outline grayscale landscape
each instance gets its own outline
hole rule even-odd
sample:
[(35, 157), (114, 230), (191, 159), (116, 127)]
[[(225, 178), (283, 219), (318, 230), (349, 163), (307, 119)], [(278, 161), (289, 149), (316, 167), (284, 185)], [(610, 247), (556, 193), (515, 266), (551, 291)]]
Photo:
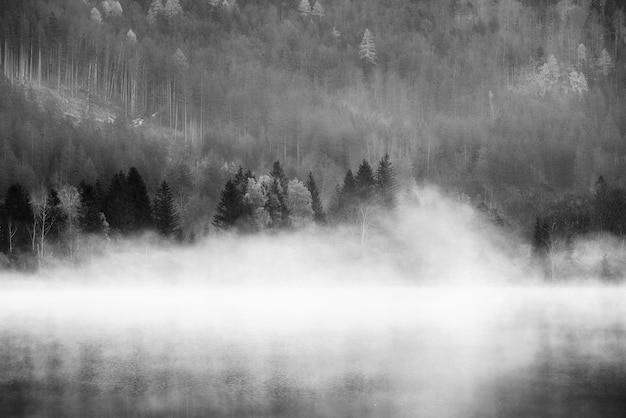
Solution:
[(621, 417), (626, 411), (626, 12), (620, 0), (0, 0), (0, 417)]

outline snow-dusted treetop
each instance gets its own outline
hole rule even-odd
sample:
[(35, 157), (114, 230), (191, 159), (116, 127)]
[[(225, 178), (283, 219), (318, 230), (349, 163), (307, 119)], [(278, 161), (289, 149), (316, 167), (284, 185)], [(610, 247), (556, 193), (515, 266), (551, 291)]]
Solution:
[(121, 5), (118, 0), (103, 0), (101, 3), (101, 7), (106, 17), (107, 16), (119, 16), (123, 15), (123, 10)]
[(374, 65), (376, 64), (377, 56), (376, 51), (376, 47), (373, 38), (373, 36), (369, 30), (370, 29), (366, 29), (362, 38), (359, 49), (359, 55), (361, 59), (369, 62)]
[(311, 6), (309, 0), (300, 0), (300, 2), (298, 8), (299, 13), (304, 17), (306, 17), (311, 14), (312, 11)]
[(102, 22), (102, 18), (101, 14), (98, 10), (97, 8), (93, 7), (90, 12), (90, 20), (94, 21), (95, 22), (100, 23)]

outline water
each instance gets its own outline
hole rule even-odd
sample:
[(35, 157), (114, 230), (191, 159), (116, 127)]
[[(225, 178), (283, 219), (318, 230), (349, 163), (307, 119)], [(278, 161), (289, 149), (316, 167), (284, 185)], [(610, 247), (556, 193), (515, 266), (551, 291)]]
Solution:
[(297, 288), (293, 287), (116, 287), (13, 284), (0, 288), (0, 416), (7, 416), (191, 416), (311, 416), (328, 417), (407, 416), (436, 417), (621, 416), (626, 409), (626, 291), (620, 288), (556, 288), (464, 287), (460, 288), (340, 287)]

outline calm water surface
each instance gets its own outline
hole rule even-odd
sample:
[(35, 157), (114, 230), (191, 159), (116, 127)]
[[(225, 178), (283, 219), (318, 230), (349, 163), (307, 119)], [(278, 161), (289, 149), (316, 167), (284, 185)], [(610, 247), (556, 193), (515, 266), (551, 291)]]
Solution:
[(193, 288), (83, 287), (13, 284), (0, 288), (0, 416), (56, 417), (61, 416), (199, 416), (432, 417), (624, 416), (626, 412), (626, 291), (620, 288), (310, 288)]

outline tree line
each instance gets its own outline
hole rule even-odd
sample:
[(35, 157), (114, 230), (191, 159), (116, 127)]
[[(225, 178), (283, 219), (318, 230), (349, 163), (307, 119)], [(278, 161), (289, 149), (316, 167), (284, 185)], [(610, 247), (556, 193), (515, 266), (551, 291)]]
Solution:
[[(609, 186), (603, 176), (599, 176), (591, 191), (586, 193), (564, 195), (547, 203), (540, 215), (536, 217), (531, 240), (534, 255), (543, 266), (547, 277), (553, 279), (561, 277), (567, 277), (569, 266), (563, 264), (572, 264), (572, 253), (577, 240), (591, 234), (598, 234), (617, 237), (622, 243), (622, 253), (626, 239), (626, 189), (615, 185)], [(604, 252), (597, 274), (604, 279), (616, 278), (619, 270), (623, 268), (617, 260), (613, 262)], [(567, 254), (565, 263), (559, 262), (558, 258), (559, 254)]]
[(107, 238), (112, 235), (131, 235), (154, 230), (167, 239), (180, 239), (180, 218), (174, 196), (167, 182), (163, 180), (151, 202), (144, 179), (134, 166), (126, 173), (120, 171), (112, 177), (106, 190), (98, 180), (94, 184), (82, 181), (77, 186), (63, 185), (58, 188), (42, 186), (30, 192), (19, 183), (11, 184), (0, 207), (0, 252), (4, 253), (3, 264), (11, 263), (26, 268), (35, 261), (42, 267), (55, 250), (73, 261), (81, 238), (89, 240)]

